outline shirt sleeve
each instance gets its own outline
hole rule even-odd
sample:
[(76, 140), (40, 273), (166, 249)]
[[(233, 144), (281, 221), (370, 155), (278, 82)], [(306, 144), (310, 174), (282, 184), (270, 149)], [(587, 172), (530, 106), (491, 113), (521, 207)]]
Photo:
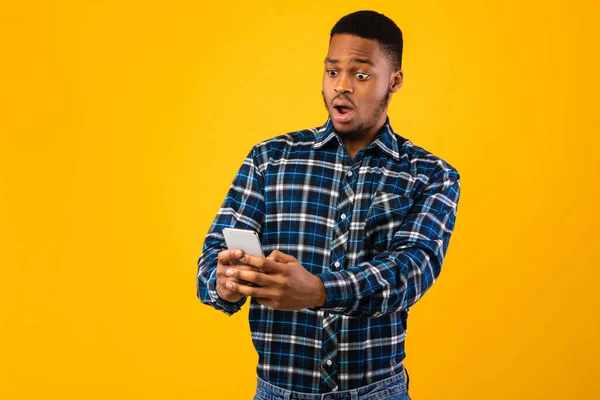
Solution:
[(446, 169), (434, 174), (424, 191), (416, 198), (401, 227), (395, 232), (388, 250), (377, 255), (373, 260), (367, 261), (340, 271), (322, 273), (317, 276), (323, 281), (327, 299), (322, 309), (355, 317), (378, 317), (384, 314), (408, 309), (419, 300), (439, 276), (442, 264), (454, 227), (460, 190), (459, 174), (454, 169)]
[(202, 253), (198, 261), (197, 280), (197, 296), (202, 303), (209, 305), (229, 315), (237, 312), (246, 301), (245, 297), (237, 302), (228, 302), (219, 297), (216, 290), (216, 273), (218, 252), (227, 249), (222, 232), (223, 228), (235, 228), (252, 230), (260, 234), (264, 218), (264, 179), (257, 165), (255, 147), (247, 156), (235, 177), (223, 203), (205, 239)]

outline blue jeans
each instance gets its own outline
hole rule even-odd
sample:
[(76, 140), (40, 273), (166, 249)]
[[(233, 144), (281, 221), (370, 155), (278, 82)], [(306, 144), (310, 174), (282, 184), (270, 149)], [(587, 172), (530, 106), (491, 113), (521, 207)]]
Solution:
[(312, 394), (300, 392), (295, 392), (283, 389), (270, 384), (258, 378), (257, 391), (253, 400), (385, 400), (411, 400), (408, 394), (408, 385), (403, 373), (397, 375), (375, 383), (355, 389), (346, 391), (332, 392), (321, 394)]

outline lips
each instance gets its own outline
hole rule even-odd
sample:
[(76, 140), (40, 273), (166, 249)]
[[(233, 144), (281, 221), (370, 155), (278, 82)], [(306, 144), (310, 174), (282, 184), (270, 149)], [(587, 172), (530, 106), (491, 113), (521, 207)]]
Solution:
[(332, 103), (333, 113), (332, 111), (332, 116), (335, 121), (342, 123), (347, 122), (351, 120), (354, 114), (354, 108), (352, 104), (348, 101), (344, 99), (335, 99)]

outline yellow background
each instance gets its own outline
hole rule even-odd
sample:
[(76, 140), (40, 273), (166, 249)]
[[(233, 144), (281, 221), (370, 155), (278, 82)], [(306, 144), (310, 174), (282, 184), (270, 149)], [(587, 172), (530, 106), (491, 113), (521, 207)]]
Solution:
[(462, 192), (456, 228), (439, 281), (411, 311), (406, 347), (412, 399), (599, 399), (600, 352), (598, 194), (599, 122), (598, 3), (594, 1), (391, 1), (301, 2), (89, 1), (5, 1), (0, 9), (0, 256), (0, 399), (210, 399), (251, 399), (255, 387), (255, 359), (247, 323), (247, 308), (230, 318), (198, 302), (195, 287), (196, 264), (205, 235), (239, 165), (253, 144), (275, 135), (322, 124), (327, 119), (319, 92), (330, 27), (344, 14), (366, 7), (388, 14), (405, 32), (404, 87), (394, 96), (389, 114), (395, 131), (453, 164), (462, 175)]

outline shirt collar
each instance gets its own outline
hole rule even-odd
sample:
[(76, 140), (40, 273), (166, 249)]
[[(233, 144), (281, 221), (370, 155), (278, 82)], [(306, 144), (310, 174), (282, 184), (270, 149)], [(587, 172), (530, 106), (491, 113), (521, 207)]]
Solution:
[[(389, 117), (386, 117), (386, 121), (384, 125), (376, 136), (374, 141), (367, 148), (377, 147), (389, 156), (399, 161), (400, 159), (398, 139), (391, 126), (389, 121)], [(320, 128), (317, 131), (314, 144), (312, 146), (315, 150), (323, 147), (337, 136), (330, 117), (328, 118), (324, 125)]]

